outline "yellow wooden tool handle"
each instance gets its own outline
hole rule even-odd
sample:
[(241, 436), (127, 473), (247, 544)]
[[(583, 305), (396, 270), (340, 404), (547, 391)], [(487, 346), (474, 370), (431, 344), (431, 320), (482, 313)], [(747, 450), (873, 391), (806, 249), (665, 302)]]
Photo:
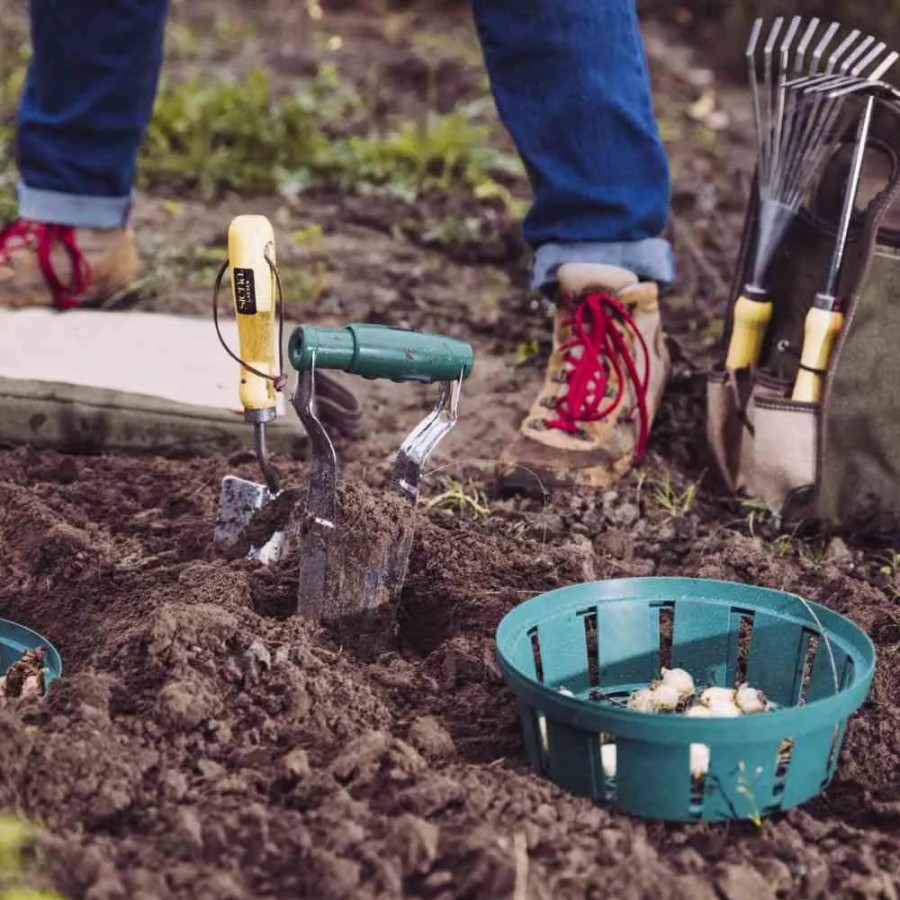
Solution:
[(747, 291), (735, 302), (732, 330), (726, 361), (726, 367), (734, 369), (746, 368), (758, 363), (766, 330), (772, 316), (772, 302), (761, 294), (755, 295)]
[(804, 328), (804, 339), (801, 356), (801, 367), (798, 372), (792, 395), (792, 400), (813, 403), (820, 401), (823, 374), (827, 369), (834, 343), (842, 328), (844, 317), (840, 311), (824, 309), (813, 305), (807, 315)]
[[(275, 239), (272, 225), (266, 217), (257, 215), (242, 215), (233, 219), (228, 232), (228, 256), (239, 338), (239, 357), (249, 366), (274, 377), (281, 373), (277, 372), (275, 279), (268, 260), (275, 264)], [(246, 412), (274, 411), (276, 406), (276, 393), (273, 382), (258, 375), (241, 366), (239, 399)]]

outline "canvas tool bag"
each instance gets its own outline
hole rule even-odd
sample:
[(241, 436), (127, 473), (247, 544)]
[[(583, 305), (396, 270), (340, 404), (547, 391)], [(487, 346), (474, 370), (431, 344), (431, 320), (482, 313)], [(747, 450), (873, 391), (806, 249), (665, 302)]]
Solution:
[(707, 439), (720, 473), (730, 491), (760, 500), (785, 523), (813, 522), (846, 532), (894, 534), (900, 530), (900, 201), (896, 202), (900, 189), (900, 109), (879, 100), (874, 111), (856, 212), (852, 221), (837, 292), (844, 301), (844, 325), (831, 354), (820, 403), (795, 402), (790, 398), (799, 363), (805, 317), (817, 292), (825, 289), (853, 146), (853, 134), (830, 156), (812, 192), (812, 200), (796, 214), (771, 264), (764, 284), (774, 305), (758, 365), (751, 369), (728, 370), (724, 363), (735, 303), (751, 273), (758, 207), (756, 198), (748, 204), (743, 240), (728, 300), (723, 347), (707, 378)]

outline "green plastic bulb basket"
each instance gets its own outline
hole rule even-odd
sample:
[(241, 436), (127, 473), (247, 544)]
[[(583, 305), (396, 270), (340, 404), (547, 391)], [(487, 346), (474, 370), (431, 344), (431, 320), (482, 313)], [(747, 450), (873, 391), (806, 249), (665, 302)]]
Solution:
[[(570, 586), (530, 599), (506, 614), (497, 631), (497, 654), (503, 677), (518, 701), (528, 759), (533, 768), (565, 790), (645, 819), (673, 821), (756, 820), (795, 806), (822, 792), (834, 776), (849, 717), (863, 704), (872, 683), (876, 651), (869, 637), (842, 615), (791, 594), (738, 583), (694, 579), (653, 577), (602, 581)], [(692, 675), (697, 692), (710, 685), (734, 687), (743, 682), (763, 691), (772, 708), (737, 718), (695, 718), (677, 714), (639, 712), (624, 706), (630, 693), (660, 677), (660, 666), (685, 669)]]
[(44, 647), (46, 651), (45, 661), (44, 665), (48, 670), (45, 681), (48, 686), (54, 680), (62, 676), (62, 664), (59, 652), (52, 644), (35, 631), (12, 621), (0, 618), (0, 674), (5, 674), (12, 664), (18, 660), (26, 651), (39, 647)]

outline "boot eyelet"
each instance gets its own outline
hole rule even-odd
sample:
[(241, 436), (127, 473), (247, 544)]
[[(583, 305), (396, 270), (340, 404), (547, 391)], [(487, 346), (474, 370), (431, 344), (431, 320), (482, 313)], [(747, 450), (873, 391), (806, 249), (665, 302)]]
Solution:
[(544, 431), (547, 430), (546, 422), (542, 419), (531, 419), (528, 423), (528, 427), (534, 430)]
[(544, 408), (551, 409), (555, 409), (557, 402), (556, 398), (548, 396), (540, 399), (540, 405)]

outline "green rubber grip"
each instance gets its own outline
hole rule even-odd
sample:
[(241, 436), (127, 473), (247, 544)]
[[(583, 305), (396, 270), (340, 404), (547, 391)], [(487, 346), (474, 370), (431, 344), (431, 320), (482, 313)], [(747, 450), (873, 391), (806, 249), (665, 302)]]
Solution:
[(413, 381), (427, 383), (450, 381), (470, 376), (474, 363), (474, 354), (470, 343), (441, 335), (368, 324), (353, 324), (338, 328), (301, 325), (294, 330), (290, 339), (288, 353), (291, 364), (298, 371), (307, 371), (315, 359), (315, 368), (339, 370), (371, 379), (384, 379), (400, 382)]

